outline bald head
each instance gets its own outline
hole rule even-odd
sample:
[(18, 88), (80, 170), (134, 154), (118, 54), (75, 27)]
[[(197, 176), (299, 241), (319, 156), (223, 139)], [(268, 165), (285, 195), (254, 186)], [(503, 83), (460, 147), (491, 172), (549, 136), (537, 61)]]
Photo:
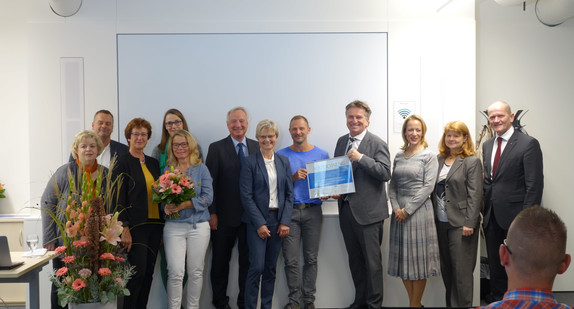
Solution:
[(490, 110), (493, 109), (500, 109), (505, 111), (506, 113), (511, 114), (511, 109), (510, 105), (506, 102), (501, 100), (493, 102), (487, 109), (487, 112), (490, 113)]
[[(552, 284), (556, 275), (563, 273), (567, 269), (570, 259), (566, 252), (567, 229), (564, 223), (555, 212), (539, 206), (535, 206), (526, 209), (519, 213), (510, 226), (507, 237), (507, 245), (511, 252), (508, 257), (511, 261), (513, 272), (519, 276), (530, 279), (536, 282), (549, 282)], [(509, 272), (509, 285), (511, 276)]]
[(501, 136), (508, 131), (511, 127), (514, 120), (514, 114), (512, 114), (509, 104), (503, 101), (496, 101), (489, 106), (487, 110), (488, 114), (489, 122), (492, 128), (497, 134), (497, 136)]

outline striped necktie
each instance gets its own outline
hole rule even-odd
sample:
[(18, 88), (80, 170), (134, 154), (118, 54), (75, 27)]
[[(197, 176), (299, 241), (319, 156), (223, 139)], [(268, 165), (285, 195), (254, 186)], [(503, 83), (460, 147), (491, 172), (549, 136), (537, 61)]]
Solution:
[(357, 139), (358, 138), (350, 137), (348, 143), (345, 153), (346, 155), (352, 148), (353, 144)]

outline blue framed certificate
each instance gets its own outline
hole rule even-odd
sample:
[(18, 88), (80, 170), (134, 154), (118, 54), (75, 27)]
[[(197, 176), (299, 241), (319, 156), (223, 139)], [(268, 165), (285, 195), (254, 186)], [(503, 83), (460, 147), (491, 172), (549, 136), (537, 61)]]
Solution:
[(345, 156), (306, 163), (306, 167), (308, 174), (309, 194), (311, 198), (316, 198), (334, 195), (351, 193), (355, 192), (353, 173), (351, 161)]

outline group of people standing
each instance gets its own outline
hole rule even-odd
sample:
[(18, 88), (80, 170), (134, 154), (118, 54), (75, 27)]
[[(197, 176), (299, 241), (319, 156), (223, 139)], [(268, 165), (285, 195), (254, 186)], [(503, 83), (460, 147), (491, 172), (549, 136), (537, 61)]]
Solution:
[[(389, 217), (388, 198), (392, 207), (389, 249), (388, 274), (402, 279), (409, 298), (409, 307), (420, 307), (427, 277), (442, 275), (446, 290), (446, 305), (456, 307), (471, 307), (473, 292), (473, 272), (476, 262), (481, 205), (484, 200), (486, 240), (491, 267), (492, 297), (500, 299), (506, 290), (504, 272), (497, 272), (498, 249), (505, 237), (511, 221), (521, 209), (540, 203), (543, 185), (542, 155), (538, 141), (512, 129), (513, 115), (508, 104), (501, 101), (493, 103), (488, 109), (489, 119), (499, 142), (487, 141), (483, 147), (484, 163), (477, 157), (469, 130), (463, 122), (453, 121), (445, 126), (437, 155), (430, 150), (425, 138), (427, 127), (421, 116), (411, 115), (405, 120), (402, 129), (403, 145), (395, 157), (392, 172), (388, 145), (368, 129), (372, 109), (365, 102), (353, 101), (346, 106), (345, 113), (348, 132), (337, 140), (334, 156), (348, 156), (352, 166), (355, 192), (318, 199), (309, 197), (306, 163), (330, 158), (328, 152), (310, 144), (306, 138), (311, 131), (308, 120), (299, 114), (291, 119), (288, 129), (294, 144), (275, 152), (279, 130), (275, 122), (267, 119), (257, 123), (256, 140), (247, 138), (248, 116), (244, 108), (238, 106), (227, 113), (228, 137), (210, 144), (204, 165), (201, 149), (189, 131), (184, 116), (176, 109), (169, 109), (164, 116), (161, 142), (148, 157), (143, 151), (152, 133), (150, 122), (136, 117), (125, 128), (127, 147), (110, 139), (114, 117), (106, 110), (96, 112), (91, 131), (81, 131), (71, 147), (74, 160), (58, 169), (47, 186), (42, 199), (42, 207), (59, 208), (52, 182), (56, 180), (64, 191), (67, 173), (97, 167), (117, 156), (117, 164), (111, 172), (124, 179), (119, 190), (118, 206), (124, 209), (120, 216), (124, 229), (121, 240), (137, 273), (127, 285), (131, 295), (124, 298), (124, 308), (146, 308), (157, 254), (163, 240), (167, 265), (168, 308), (198, 308), (202, 287), (205, 256), (211, 239), (212, 249), (211, 286), (213, 294), (212, 304), (217, 308), (231, 308), (227, 291), (232, 248), (238, 243), (239, 270), (237, 308), (256, 308), (260, 297), (261, 308), (271, 308), (278, 256), (282, 248), (290, 300), (285, 309), (314, 309), (323, 199), (338, 199), (339, 219), (355, 290), (355, 298), (349, 308), (381, 308), (383, 296), (383, 270), (381, 250), (384, 220)], [(196, 183), (196, 197), (181, 204), (158, 205), (152, 202), (151, 183), (170, 167), (184, 171)], [(52, 251), (58, 241), (57, 229), (48, 217), (43, 219), (45, 247)], [(185, 273), (188, 277), (186, 299), (182, 300)], [(303, 249), (303, 273), (299, 259), (301, 245)], [(181, 215), (177, 220), (165, 216), (177, 212)]]

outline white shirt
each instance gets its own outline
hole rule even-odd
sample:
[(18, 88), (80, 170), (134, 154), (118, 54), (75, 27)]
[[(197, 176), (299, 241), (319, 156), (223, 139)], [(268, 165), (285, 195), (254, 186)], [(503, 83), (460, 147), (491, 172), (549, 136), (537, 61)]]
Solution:
[[(508, 142), (509, 138), (513, 135), (514, 131), (514, 129), (512, 125), (504, 134), (500, 136), (502, 138), (501, 147), (501, 156)], [(498, 148), (498, 144), (497, 139), (499, 136), (495, 134), (492, 152), (491, 161), (491, 167), (494, 166), (494, 160), (496, 152)], [(492, 175), (492, 168), (491, 170), (491, 177)]]
[(266, 169), (268, 174), (269, 184), (269, 194), (270, 198), (269, 203), (269, 209), (278, 209), (277, 188), (277, 174), (276, 167), (274, 161), (274, 153), (271, 159), (263, 158), (265, 163)]
[(104, 167), (109, 168), (110, 163), (111, 159), (111, 155), (110, 144), (108, 144), (103, 150), (101, 154), (97, 157), (97, 161), (99, 165), (106, 166)]

